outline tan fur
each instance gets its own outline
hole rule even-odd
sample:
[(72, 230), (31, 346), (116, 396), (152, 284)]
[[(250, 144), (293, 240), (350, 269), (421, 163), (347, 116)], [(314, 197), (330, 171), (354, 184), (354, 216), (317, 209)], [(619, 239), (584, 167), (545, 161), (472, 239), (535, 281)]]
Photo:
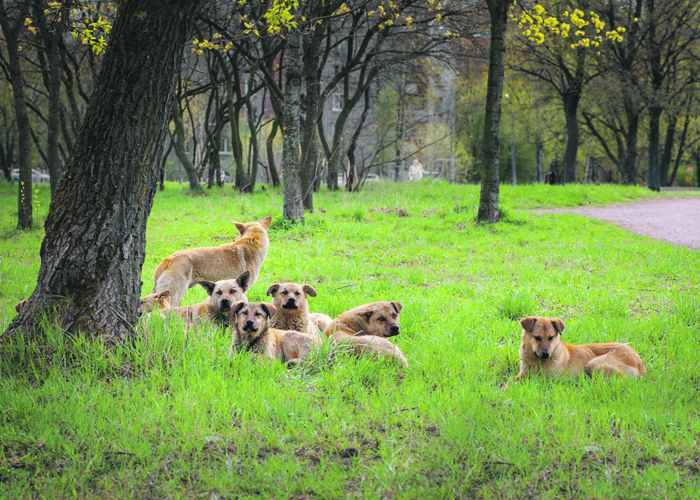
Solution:
[(234, 304), (240, 301), (247, 301), (246, 293), (249, 274), (247, 270), (235, 280), (222, 280), (215, 283), (204, 281), (198, 283), (207, 291), (208, 297), (204, 302), (191, 305), (160, 310), (165, 314), (180, 316), (186, 324), (193, 325), (203, 321), (209, 323), (214, 323), (225, 328), (229, 326), (231, 321), (231, 309)]
[(319, 339), (311, 335), (297, 331), (276, 329), (270, 327), (270, 320), (276, 313), (275, 305), (264, 303), (254, 303), (242, 301), (235, 304), (233, 308), (233, 316), (234, 334), (229, 354), (230, 359), (235, 350), (242, 349), (253, 353), (260, 358), (271, 360), (281, 360), (291, 366), (301, 362), (307, 358), (311, 350), (321, 344)]
[(354, 353), (358, 355), (367, 353), (375, 357), (382, 356), (396, 361), (408, 368), (408, 362), (398, 346), (393, 345), (387, 338), (400, 334), (399, 323), (399, 315), (403, 305), (398, 302), (376, 302), (362, 305), (344, 313), (330, 323), (325, 331), (325, 335), (335, 341), (352, 345)]
[(294, 283), (284, 283), (280, 284), (274, 284), (269, 287), (266, 294), (273, 297), (272, 303), (275, 307), (277, 312), (270, 321), (271, 328), (286, 330), (292, 330), (316, 336), (320, 339), (327, 326), (332, 322), (331, 318), (321, 313), (309, 313), (308, 296), (316, 297), (317, 293), (313, 287), (307, 284), (301, 285)]
[(250, 273), (249, 288), (256, 282), (261, 267), (266, 257), (269, 245), (268, 229), (272, 218), (268, 216), (259, 222), (239, 223), (234, 221), (240, 235), (234, 242), (212, 247), (202, 247), (183, 250), (174, 253), (162, 260), (158, 266), (154, 275), (153, 294), (170, 289), (173, 308), (180, 305), (187, 290), (200, 281), (210, 281), (215, 282), (234, 278), (245, 271)]
[(529, 316), (521, 320), (522, 332), (522, 341), (520, 347), (520, 372), (505, 385), (508, 390), (511, 381), (516, 381), (532, 373), (543, 373), (554, 377), (565, 375), (577, 377), (582, 373), (590, 375), (594, 372), (601, 372), (608, 376), (615, 374), (633, 377), (641, 377), (646, 375), (646, 369), (639, 355), (627, 344), (613, 342), (578, 345), (570, 344), (561, 340), (561, 333), (566, 325), (560, 318), (535, 317)]
[(15, 309), (17, 313), (20, 313), (22, 309), (26, 306), (28, 300), (24, 299), (15, 305)]
[(170, 290), (166, 290), (159, 293), (152, 293), (141, 298), (141, 308), (140, 312), (143, 314), (150, 314), (155, 308), (159, 311), (166, 309), (170, 309), (171, 305), (169, 300), (170, 296)]

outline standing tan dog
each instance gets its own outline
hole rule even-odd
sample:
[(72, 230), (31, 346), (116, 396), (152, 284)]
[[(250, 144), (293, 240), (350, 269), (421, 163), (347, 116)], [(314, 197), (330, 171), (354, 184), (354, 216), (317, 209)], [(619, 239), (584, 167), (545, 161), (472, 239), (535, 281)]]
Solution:
[(235, 330), (229, 354), (230, 359), (236, 349), (243, 349), (253, 353), (261, 358), (286, 362), (290, 366), (296, 364), (307, 358), (311, 350), (319, 345), (318, 339), (310, 335), (296, 331), (286, 331), (270, 327), (270, 320), (277, 312), (274, 305), (265, 303), (254, 303), (242, 301), (236, 303), (233, 307), (233, 321)]
[(176, 307), (180, 305), (187, 290), (200, 281), (217, 281), (231, 279), (246, 271), (250, 273), (249, 288), (256, 282), (260, 269), (266, 257), (269, 245), (268, 230), (272, 219), (269, 215), (259, 222), (240, 223), (234, 222), (240, 234), (234, 242), (212, 247), (202, 247), (178, 251), (163, 259), (157, 267), (154, 277), (154, 285), (152, 293), (158, 293), (170, 289), (172, 306)]
[(565, 326), (564, 322), (558, 318), (537, 317), (529, 316), (521, 320), (522, 332), (522, 341), (520, 347), (520, 372), (505, 385), (508, 390), (511, 381), (515, 382), (532, 372), (543, 373), (554, 376), (569, 375), (577, 378), (582, 372), (590, 376), (594, 372), (601, 372), (608, 376), (616, 373), (634, 378), (646, 375), (646, 369), (639, 355), (628, 345), (616, 342), (575, 345), (561, 341), (561, 334)]
[(397, 301), (387, 302), (383, 301), (362, 305), (344, 313), (331, 322), (325, 331), (325, 335), (337, 342), (346, 343), (353, 346), (354, 354), (368, 353), (375, 357), (383, 356), (396, 361), (408, 368), (408, 362), (398, 346), (391, 343), (388, 338), (400, 334), (399, 315), (403, 305)]
[(283, 330), (293, 330), (316, 336), (320, 339), (323, 332), (332, 321), (330, 317), (321, 313), (309, 313), (307, 296), (316, 297), (317, 293), (313, 287), (307, 284), (301, 285), (294, 283), (271, 284), (265, 295), (274, 297), (272, 303), (276, 308), (276, 312), (271, 321), (271, 327)]

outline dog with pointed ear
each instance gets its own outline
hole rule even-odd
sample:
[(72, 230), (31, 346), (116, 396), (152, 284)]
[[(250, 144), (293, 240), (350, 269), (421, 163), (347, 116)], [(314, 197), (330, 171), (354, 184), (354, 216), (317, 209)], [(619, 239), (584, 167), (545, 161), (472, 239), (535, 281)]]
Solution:
[(267, 254), (269, 243), (268, 229), (272, 219), (269, 215), (259, 222), (242, 223), (233, 221), (238, 231), (239, 235), (234, 241), (217, 246), (195, 248), (177, 251), (161, 261), (154, 275), (154, 285), (152, 293), (158, 293), (169, 289), (171, 293), (171, 303), (174, 308), (180, 305), (188, 289), (195, 287), (199, 281), (217, 282), (236, 278), (246, 271), (250, 272), (247, 288), (252, 287), (256, 281)]
[(577, 345), (564, 342), (561, 337), (566, 324), (558, 317), (527, 316), (520, 321), (522, 329), (521, 342), (519, 350), (520, 358), (520, 372), (506, 383), (507, 390), (511, 382), (515, 382), (533, 373), (541, 373), (555, 377), (566, 375), (577, 377), (582, 373), (589, 375), (599, 372), (607, 376), (615, 374), (633, 377), (640, 377), (646, 375), (646, 369), (640, 357), (629, 345), (617, 342), (599, 343)]
[(236, 350), (242, 350), (250, 352), (260, 358), (268, 360), (280, 360), (290, 366), (295, 365), (305, 360), (313, 349), (319, 345), (317, 339), (308, 334), (291, 330), (287, 331), (270, 327), (270, 321), (278, 310), (273, 304), (239, 301), (234, 304), (232, 310), (234, 333), (229, 354), (230, 359)]
[(170, 295), (170, 290), (164, 290), (166, 291), (147, 295), (141, 298), (140, 302), (140, 312), (143, 314), (151, 313), (155, 309), (159, 310), (170, 309), (171, 305), (169, 301)]
[(405, 367), (409, 366), (407, 360), (399, 347), (387, 340), (400, 334), (399, 316), (403, 307), (401, 303), (396, 301), (387, 302), (383, 301), (361, 305), (342, 314), (330, 323), (325, 332), (326, 336), (334, 341), (351, 345), (355, 354), (359, 355), (368, 354), (375, 357), (381, 357), (398, 362)]
[(322, 333), (333, 319), (322, 313), (309, 313), (308, 297), (316, 297), (317, 293), (313, 286), (307, 284), (287, 283), (275, 283), (268, 288), (266, 295), (273, 298), (272, 303), (277, 311), (271, 322), (272, 328), (297, 331), (314, 335), (320, 338)]

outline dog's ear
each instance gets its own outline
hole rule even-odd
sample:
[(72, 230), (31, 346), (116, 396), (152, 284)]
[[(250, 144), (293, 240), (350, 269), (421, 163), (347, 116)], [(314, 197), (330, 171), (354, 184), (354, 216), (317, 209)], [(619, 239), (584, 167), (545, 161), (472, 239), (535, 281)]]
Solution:
[(268, 317), (268, 319), (275, 315), (277, 311), (276, 307), (273, 304), (269, 303), (261, 303), (261, 308), (267, 313)]
[(305, 284), (301, 286), (303, 287), (302, 288), (306, 294), (307, 295), (313, 297), (317, 297), (317, 292), (311, 285)]
[(560, 336), (562, 332), (565, 327), (564, 321), (557, 317), (553, 317), (555, 318), (550, 318), (552, 325), (555, 329)]
[(245, 305), (247, 303), (244, 301), (238, 301), (233, 304), (231, 311), (232, 316), (236, 316)]
[(272, 217), (270, 216), (268, 216), (266, 217), (260, 221), (261, 226), (266, 230), (268, 229), (271, 223), (272, 219)]
[(156, 300), (160, 301), (165, 300), (169, 298), (171, 294), (170, 290), (166, 290), (161, 292), (156, 296)]
[(214, 282), (208, 281), (199, 281), (198, 284), (204, 288), (209, 296), (211, 296), (213, 292), (216, 285)]
[(245, 291), (248, 289), (248, 285), (250, 280), (250, 271), (246, 271), (240, 275), (236, 280), (243, 290)]
[(523, 329), (528, 332), (531, 332), (536, 324), (537, 318), (532, 316), (529, 316), (522, 319), (521, 319), (520, 323)]
[(244, 233), (246, 228), (245, 224), (239, 222), (233, 221), (231, 221), (236, 227), (238, 230), (240, 235), (242, 236)]
[(27, 300), (22, 300), (14, 306), (17, 313), (20, 313), (27, 303)]
[(403, 306), (400, 302), (396, 301), (392, 301), (391, 304), (394, 309), (398, 315), (401, 311)]
[(266, 295), (269, 296), (273, 296), (279, 290), (280, 284), (274, 284), (270, 286), (266, 292)]
[(370, 309), (371, 310), (365, 310), (365, 311), (360, 313), (360, 315), (363, 319), (364, 317), (365, 322), (369, 323), (370, 319), (372, 316), (374, 312), (374, 311)]

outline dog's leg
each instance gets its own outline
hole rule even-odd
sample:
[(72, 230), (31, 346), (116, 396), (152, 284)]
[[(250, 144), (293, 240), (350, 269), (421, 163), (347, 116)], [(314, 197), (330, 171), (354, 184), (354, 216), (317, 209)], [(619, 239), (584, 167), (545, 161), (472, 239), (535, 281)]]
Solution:
[(392, 359), (398, 362), (404, 367), (408, 368), (408, 363), (400, 348), (384, 338), (370, 335), (348, 337), (346, 341), (354, 346), (355, 353), (359, 355), (367, 353), (375, 357), (383, 356), (387, 358)]
[(614, 374), (625, 375), (634, 378), (640, 376), (639, 371), (634, 367), (628, 365), (622, 362), (615, 356), (611, 352), (592, 359), (587, 363), (585, 371), (587, 375), (591, 375), (595, 372), (602, 372), (607, 378)]
[(170, 290), (171, 304), (172, 308), (180, 306), (185, 294), (190, 286), (189, 280), (186, 278), (178, 276), (174, 276), (168, 272), (164, 272), (160, 276), (157, 282), (154, 286), (152, 293), (159, 293), (166, 290)]
[(287, 366), (291, 367), (302, 362), (307, 359), (311, 351), (316, 345), (316, 343), (312, 337), (295, 331), (287, 331), (282, 338), (281, 343), (281, 349), (283, 357), (286, 361)]

